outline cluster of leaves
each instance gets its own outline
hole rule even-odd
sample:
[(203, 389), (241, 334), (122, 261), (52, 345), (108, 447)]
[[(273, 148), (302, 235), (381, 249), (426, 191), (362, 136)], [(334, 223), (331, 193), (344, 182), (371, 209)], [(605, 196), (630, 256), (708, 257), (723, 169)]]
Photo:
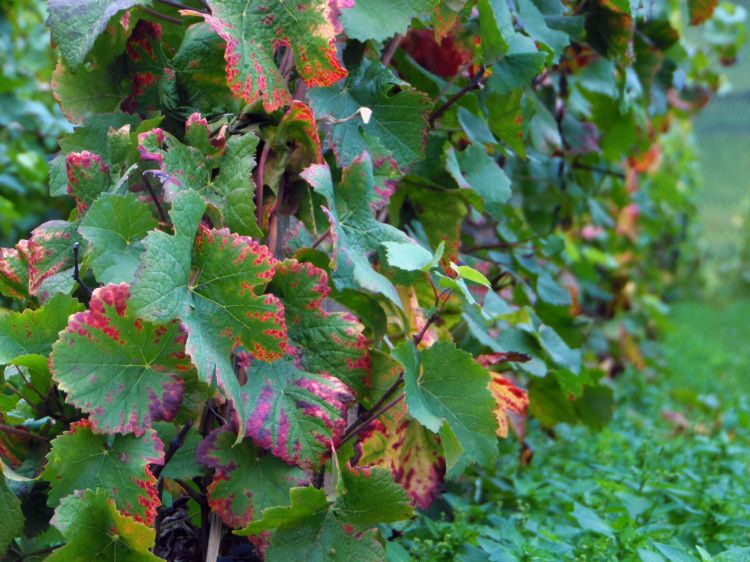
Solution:
[[(657, 308), (664, 264), (687, 208), (679, 182), (683, 169), (679, 151), (662, 154), (662, 138), (680, 133), (680, 122), (702, 106), (721, 82), (710, 64), (725, 52), (713, 45), (694, 52), (680, 41), (681, 11), (667, 3), (592, 2), (570, 6), (562, 2), (309, 0), (97, 1), (50, 0), (48, 22), (58, 58), (51, 89), (73, 128), (50, 166), (50, 195), (71, 198), (75, 207), (66, 220), (45, 221), (12, 247), (0, 249), (0, 293), (27, 307), (23, 312), (0, 312), (0, 364), (5, 367), (0, 420), (8, 528), (0, 544), (22, 559), (46, 549), (51, 560), (184, 558), (191, 536), (209, 561), (250, 541), (268, 560), (382, 560), (387, 544), (377, 525), (403, 520), (434, 502), (447, 478), (498, 459), (498, 437), (524, 433), (526, 410), (545, 427), (563, 421), (601, 427), (612, 414), (612, 391), (601, 380), (642, 361), (643, 311)], [(713, 3), (691, 1), (686, 16), (696, 25), (711, 17)]]

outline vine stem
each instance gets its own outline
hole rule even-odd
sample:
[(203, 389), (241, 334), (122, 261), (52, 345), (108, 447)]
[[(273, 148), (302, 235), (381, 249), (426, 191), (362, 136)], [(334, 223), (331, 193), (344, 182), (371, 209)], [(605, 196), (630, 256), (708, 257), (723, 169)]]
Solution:
[[(155, 0), (160, 3), (174, 8), (179, 10), (200, 11), (196, 9), (175, 0)], [(206, 6), (205, 2), (201, 1), (202, 5)]]
[(270, 151), (270, 144), (267, 140), (263, 146), (259, 159), (256, 175), (256, 195), (255, 199), (256, 207), (256, 221), (259, 229), (262, 229), (262, 216), (263, 196), (264, 174), (264, 170)]
[(388, 66), (391, 62), (400, 45), (403, 38), (403, 34), (396, 34), (390, 42), (383, 53), (381, 60), (383, 66)]
[(485, 78), (486, 68), (485, 66), (481, 66), (478, 71), (470, 81), (462, 88), (452, 96), (443, 104), (433, 111), (428, 118), (428, 122), (431, 128), (433, 128), (435, 121), (441, 117), (449, 108), (470, 91), (483, 87), (483, 85)]
[(174, 17), (160, 12), (154, 9), (147, 6), (141, 6), (141, 10), (145, 13), (155, 18), (160, 19), (164, 21), (178, 25), (182, 25), (186, 22), (179, 18)]
[(50, 439), (40, 435), (35, 434), (23, 429), (11, 426), (4, 424), (0, 424), (0, 431), (39, 441), (48, 442)]

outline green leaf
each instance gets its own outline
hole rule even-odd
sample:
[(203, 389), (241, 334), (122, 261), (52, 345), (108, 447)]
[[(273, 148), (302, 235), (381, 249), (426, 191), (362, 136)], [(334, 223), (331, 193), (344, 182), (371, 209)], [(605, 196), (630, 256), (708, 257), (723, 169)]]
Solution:
[[(190, 480), (197, 476), (204, 476), (208, 473), (208, 469), (196, 461), (198, 448), (203, 438), (196, 428), (191, 426), (184, 437), (181, 445), (174, 453), (164, 466), (159, 474), (162, 478)], [(170, 444), (176, 439), (181, 430), (174, 422), (161, 422), (152, 424), (158, 433), (159, 439), (165, 444)], [(205, 400), (201, 404), (201, 410), (205, 404)]]
[(335, 500), (329, 502), (324, 491), (310, 487), (291, 489), (291, 506), (270, 508), (263, 512), (263, 518), (252, 523), (238, 534), (253, 535), (270, 530), (274, 530), (266, 556), (268, 562), (299, 560), (349, 562), (353, 560), (372, 562), (384, 560), (385, 554), (383, 548), (368, 527), (380, 522), (392, 522), (410, 517), (413, 513), (404, 490), (392, 481), (389, 472), (378, 468), (359, 470), (344, 468), (341, 473), (341, 481)]
[(255, 205), (253, 197), (255, 186), (250, 175), (255, 166), (254, 154), (259, 139), (251, 133), (230, 136), (228, 140), (210, 138), (206, 120), (197, 114), (192, 114), (186, 124), (186, 144), (181, 143), (172, 135), (160, 129), (155, 129), (139, 135), (139, 150), (143, 159), (154, 161), (160, 166), (155, 175), (163, 182), (167, 200), (173, 200), (177, 193), (187, 190), (198, 192), (210, 206), (219, 213), (215, 226), (225, 226), (238, 234), (258, 237), (261, 233), (255, 221)]
[(352, 393), (341, 381), (327, 374), (316, 374), (300, 370), (290, 361), (285, 359), (271, 363), (253, 362), (248, 370), (247, 381), (240, 391), (245, 399), (244, 408), (248, 413), (246, 432), (258, 446), (268, 450), (286, 462), (310, 469), (317, 469), (338, 442), (346, 428), (346, 413), (349, 405), (354, 399)]
[[(567, 33), (548, 27), (545, 16), (532, 0), (518, 0), (518, 11), (519, 19), (525, 32), (538, 43), (545, 47), (551, 54), (551, 62), (557, 62), (565, 49), (570, 42), (570, 38)], [(545, 6), (548, 10), (550, 6), (557, 6), (557, 12), (552, 15), (561, 15), (565, 10), (562, 4), (556, 1), (550, 1)]]
[(93, 203), (83, 219), (78, 231), (89, 244), (89, 254), (91, 258), (91, 266), (98, 281), (105, 284), (127, 282), (132, 281), (142, 253), (144, 249), (142, 241), (148, 232), (157, 226), (158, 222), (153, 216), (147, 204), (140, 201), (132, 194), (122, 195), (104, 194)]
[(0, 526), (0, 555), (5, 555), (9, 546), (13, 543), (14, 539), (22, 535), (24, 523), (24, 518), (21, 508), (21, 503), (14, 493), (9, 489), (5, 481), (5, 477), (0, 471), (0, 519), (3, 523)]
[(330, 9), (328, 0), (292, 0), (278, 4), (269, 4), (261, 0), (207, 0), (211, 15), (185, 11), (186, 15), (201, 15), (226, 42), (227, 79), (233, 92), (248, 103), (252, 103), (262, 96), (264, 109), (270, 113), (292, 102), (284, 77), (274, 60), (275, 49), (281, 44), (292, 50), (296, 70), (309, 87), (329, 86), (348, 74), (338, 60), (335, 45), (335, 35), (338, 29), (335, 11)]
[(448, 426), (460, 445), (460, 456), (447, 466), (450, 473), (459, 473), (468, 463), (475, 462), (486, 465), (497, 457), (496, 437), (497, 425), (494, 413), (495, 401), (488, 389), (490, 377), (486, 370), (476, 363), (470, 354), (458, 349), (453, 343), (439, 342), (419, 354), (413, 346), (405, 344), (397, 348), (392, 356), (403, 365), (404, 372), (406, 403), (412, 416), (432, 432), (444, 435), (444, 423)]
[(82, 63), (85, 57), (93, 47), (96, 39), (104, 30), (110, 20), (119, 13), (136, 5), (149, 5), (151, 0), (48, 0), (48, 11), (49, 15), (48, 24), (51, 30), (52, 39), (58, 48), (66, 64), (73, 69)]
[(398, 33), (405, 33), (413, 18), (427, 15), (435, 6), (435, 0), (357, 0), (352, 8), (343, 11), (341, 17), (344, 30), (349, 38), (364, 42), (368, 40), (382, 41), (391, 37)]
[(113, 498), (118, 509), (126, 515), (149, 525), (153, 524), (160, 503), (156, 488), (156, 480), (149, 469), (148, 464), (162, 464), (164, 459), (163, 445), (152, 428), (140, 437), (129, 435), (113, 437), (95, 433), (87, 420), (72, 423), (70, 429), (51, 441), (51, 449), (47, 456), (47, 463), (40, 477), (50, 483), (48, 505), (53, 508), (65, 497), (78, 490), (104, 488), (108, 496)]
[(0, 312), (0, 365), (9, 363), (19, 356), (32, 354), (43, 355), (48, 355), (60, 331), (64, 329), (68, 321), (68, 316), (82, 310), (82, 306), (76, 300), (64, 295), (56, 295), (43, 306), (35, 310), (27, 309), (20, 313), (6, 310)]
[(355, 69), (347, 80), (330, 88), (317, 88), (308, 92), (311, 106), (319, 120), (326, 117), (341, 120), (351, 117), (362, 107), (368, 107), (372, 112), (369, 122), (364, 124), (359, 117), (331, 125), (329, 137), (338, 164), (343, 167), (353, 165), (363, 152), (368, 152), (373, 159), (391, 155), (400, 168), (407, 167), (423, 157), (427, 128), (426, 112), (430, 107), (429, 98), (402, 81), (380, 63), (366, 59)]
[(201, 22), (188, 27), (183, 40), (172, 62), (180, 88), (185, 91), (188, 103), (193, 110), (206, 114), (233, 113), (240, 111), (240, 100), (234, 97), (227, 83), (224, 70), (225, 62), (223, 56), (225, 43), (207, 23)]
[(288, 333), (289, 343), (300, 360), (302, 368), (310, 372), (335, 377), (360, 394), (366, 386), (370, 370), (370, 363), (367, 340), (363, 334), (363, 325), (349, 313), (327, 312), (324, 307), (329, 293), (327, 273), (309, 263), (286, 260), (277, 267), (274, 278), (268, 288), (282, 300)]
[(576, 502), (575, 501), (572, 515), (577, 521), (579, 526), (584, 530), (589, 531), (609, 537), (613, 537), (613, 532), (610, 526), (603, 520), (599, 516), (596, 512)]
[(393, 267), (407, 271), (423, 271), (436, 265), (438, 259), (420, 245), (412, 243), (392, 242), (386, 242), (382, 244), (386, 250), (388, 263)]
[(294, 486), (305, 486), (309, 479), (305, 471), (258, 449), (247, 439), (235, 446), (235, 434), (226, 426), (210, 433), (200, 445), (198, 451), (198, 461), (214, 470), (213, 482), (207, 488), (209, 506), (219, 514), (227, 525), (234, 528), (241, 528), (246, 526), (264, 510), (270, 507), (288, 505), (290, 489)]
[(513, 16), (509, 7), (509, 3), (503, 0), (480, 0), (478, 5), (480, 28), (480, 35), (483, 58), (486, 64), (497, 61), (501, 56), (521, 52), (533, 52), (537, 50), (533, 40), (516, 31), (514, 27)]
[(55, 511), (52, 522), (63, 534), (68, 541), (66, 545), (54, 551), (45, 561), (52, 562), (82, 562), (90, 560), (115, 560), (119, 562), (155, 562), (163, 560), (148, 551), (154, 546), (154, 531), (147, 526), (127, 516), (123, 516), (117, 509), (107, 489), (96, 489), (66, 497)]
[(454, 263), (451, 263), (451, 269), (462, 279), (491, 289), (491, 284), (484, 274), (473, 268), (465, 265), (459, 266)]
[(482, 197), (486, 211), (493, 217), (498, 219), (502, 218), (505, 204), (511, 196), (510, 181), (503, 170), (492, 157), (488, 155), (483, 146), (476, 144), (471, 144), (467, 149), (461, 152), (456, 152), (452, 145), (448, 145), (446, 156), (446, 169), (461, 188), (473, 190)]
[(87, 311), (73, 315), (54, 346), (50, 361), (53, 377), (67, 394), (66, 401), (87, 412), (94, 429), (106, 433), (134, 433), (141, 436), (150, 426), (154, 419), (170, 420), (175, 416), (179, 408), (183, 392), (182, 376), (191, 371), (192, 366), (184, 351), (186, 335), (176, 320), (162, 325), (145, 321), (134, 316), (129, 306), (129, 290), (126, 284), (102, 286), (94, 291)]
[(389, 280), (375, 270), (369, 260), (369, 256), (385, 242), (411, 243), (409, 237), (395, 227), (375, 220), (371, 206), (374, 198), (372, 161), (366, 154), (353, 160), (351, 166), (343, 170), (341, 180), (335, 188), (328, 165), (312, 165), (303, 172), (302, 177), (328, 201), (328, 207), (324, 209), (331, 223), (332, 239), (334, 247), (333, 258), (335, 265), (333, 280), (338, 289), (363, 289), (382, 294), (400, 307), (400, 300), (394, 287)]

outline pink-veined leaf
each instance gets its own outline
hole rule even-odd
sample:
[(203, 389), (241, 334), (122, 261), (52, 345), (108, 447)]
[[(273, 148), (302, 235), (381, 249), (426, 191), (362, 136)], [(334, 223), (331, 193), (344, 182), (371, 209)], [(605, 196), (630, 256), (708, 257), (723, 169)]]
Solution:
[(323, 303), (329, 293), (327, 273), (309, 263), (301, 263), (294, 260), (287, 260), (278, 266), (270, 288), (281, 300), (284, 305), (285, 316), (292, 352), (298, 355), (303, 368), (308, 371), (332, 376), (338, 378), (359, 394), (367, 385), (370, 365), (367, 341), (363, 334), (363, 327), (352, 314), (338, 312), (331, 313), (324, 310)]
[(300, 370), (290, 360), (284, 359), (272, 363), (252, 362), (247, 373), (247, 383), (242, 387), (245, 409), (249, 414), (247, 432), (259, 446), (269, 450), (278, 457), (289, 463), (312, 469), (317, 468), (338, 442), (346, 427), (346, 410), (354, 398), (350, 390), (339, 380), (329, 375), (311, 373)]
[(245, 527), (265, 509), (274, 506), (289, 504), (289, 491), (291, 487), (307, 485), (310, 479), (305, 471), (298, 467), (290, 465), (270, 454), (262, 452), (248, 438), (235, 446), (236, 436), (229, 426), (225, 426), (211, 432), (201, 443), (198, 448), (197, 458), (200, 463), (214, 469), (213, 481), (208, 487), (208, 501), (213, 511), (217, 512), (228, 526), (235, 528)]
[(87, 419), (71, 424), (70, 429), (57, 437), (51, 443), (51, 449), (47, 456), (47, 463), (40, 477), (50, 483), (48, 503), (51, 507), (56, 506), (62, 498), (78, 490), (102, 488), (108, 492), (121, 512), (149, 525), (153, 524), (160, 502), (156, 489), (156, 480), (149, 468), (150, 464), (162, 464), (164, 460), (163, 445), (152, 428), (140, 437), (129, 435), (112, 437), (94, 432)]
[(186, 335), (176, 320), (167, 323), (157, 324), (137, 318), (128, 307), (129, 287), (125, 284), (103, 286), (94, 291), (87, 311), (73, 315), (54, 346), (50, 362), (54, 379), (67, 394), (66, 400), (90, 415), (89, 419), (96, 430), (106, 433), (134, 433), (141, 436), (155, 420), (171, 420), (178, 411), (183, 393), (182, 375), (189, 373), (193, 368), (184, 350)]
[(233, 92), (250, 104), (262, 96), (264, 109), (268, 112), (274, 111), (293, 101), (284, 76), (274, 60), (275, 51), (283, 45), (292, 50), (296, 70), (309, 87), (329, 86), (347, 75), (346, 70), (338, 59), (335, 44), (335, 36), (338, 29), (337, 17), (338, 6), (349, 6), (350, 2), (340, 2), (328, 0), (288, 0), (284, 2), (268, 2), (264, 0), (207, 0), (211, 15), (190, 11), (182, 11), (186, 15), (202, 16), (226, 42), (225, 58), (227, 65), (227, 80)]

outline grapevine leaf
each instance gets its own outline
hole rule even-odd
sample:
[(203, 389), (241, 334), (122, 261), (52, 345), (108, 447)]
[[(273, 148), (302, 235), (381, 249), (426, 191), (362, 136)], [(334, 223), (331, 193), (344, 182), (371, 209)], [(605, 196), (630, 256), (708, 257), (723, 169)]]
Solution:
[(412, 416), (433, 433), (439, 432), (445, 447), (446, 425), (460, 448), (458, 457), (449, 458), (448, 470), (456, 475), (471, 461), (486, 465), (497, 457), (496, 439), (497, 423), (494, 416), (495, 401), (488, 390), (490, 377), (486, 370), (476, 363), (471, 355), (459, 349), (453, 343), (439, 342), (419, 354), (413, 345), (404, 344), (395, 350), (392, 356), (404, 366), (404, 372), (406, 403)]
[(43, 301), (56, 292), (71, 292), (74, 285), (72, 274), (74, 262), (73, 249), (73, 244), (82, 239), (77, 231), (78, 224), (59, 220), (52, 220), (44, 223), (32, 231), (28, 246), (29, 254), (28, 258), (29, 268), (29, 290), (30, 294), (37, 296)]
[(47, 456), (47, 463), (40, 477), (50, 483), (48, 506), (53, 507), (59, 504), (61, 499), (77, 490), (104, 488), (120, 511), (138, 521), (151, 525), (154, 521), (159, 503), (159, 498), (156, 489), (156, 479), (149, 470), (148, 464), (162, 464), (164, 459), (163, 447), (154, 430), (150, 429), (141, 437), (129, 435), (112, 437), (94, 432), (87, 419), (71, 424), (70, 429), (57, 437), (51, 443), (51, 449)]
[[(518, 12), (519, 20), (523, 22), (523, 28), (529, 36), (544, 47), (549, 51), (553, 62), (557, 62), (565, 48), (569, 45), (570, 39), (567, 33), (548, 27), (546, 17), (532, 0), (518, 0)], [(558, 2), (550, 2), (545, 5), (545, 8), (551, 11), (550, 15), (562, 15), (566, 9)]]
[[(368, 107), (372, 112), (369, 122), (365, 124), (358, 118), (332, 125), (330, 131), (330, 142), (340, 166), (348, 166), (365, 151), (375, 159), (391, 155), (400, 168), (407, 167), (423, 157), (427, 128), (426, 112), (430, 107), (429, 98), (399, 79), (388, 69), (378, 62), (371, 62), (366, 59), (346, 81), (329, 88), (317, 88), (308, 93), (311, 105), (318, 119), (327, 116), (343, 120), (355, 114), (362, 107)], [(397, 86), (399, 93), (392, 93)]]
[(129, 95), (122, 101), (121, 107), (125, 112), (145, 115), (160, 110), (175, 111), (179, 104), (175, 75), (162, 48), (162, 29), (160, 25), (146, 20), (139, 20), (129, 38), (126, 47), (127, 72), (131, 87)]
[(434, 265), (435, 258), (429, 251), (418, 245), (412, 244), (393, 242), (386, 242), (382, 245), (386, 248), (388, 262), (391, 266), (406, 271), (422, 271)]
[(43, 355), (48, 355), (59, 333), (67, 324), (68, 316), (82, 310), (82, 306), (76, 300), (64, 295), (55, 295), (43, 306), (35, 310), (26, 309), (22, 312), (0, 311), (0, 365), (9, 363), (19, 356), (32, 354)]
[(295, 100), (280, 122), (274, 137), (274, 143), (283, 147), (290, 142), (294, 142), (302, 146), (309, 161), (319, 164), (323, 162), (322, 148), (314, 115), (311, 109), (301, 101)]
[(52, 39), (59, 50), (65, 62), (69, 67), (74, 68), (81, 64), (88, 53), (92, 48), (96, 39), (105, 29), (110, 19), (118, 13), (137, 5), (144, 5), (149, 4), (150, 0), (49, 0), (48, 5), (49, 16), (48, 23), (51, 30)]
[(59, 61), (53, 73), (51, 84), (53, 93), (65, 116), (73, 123), (82, 123), (87, 116), (97, 113), (106, 113), (115, 111), (119, 106), (123, 98), (123, 94), (120, 88), (120, 81), (122, 77), (117, 68), (110, 68), (102, 62), (94, 61), (89, 65), (80, 65), (75, 72), (68, 68), (63, 61)]
[(245, 399), (244, 409), (248, 412), (247, 432), (258, 446), (269, 450), (278, 457), (291, 464), (297, 464), (304, 468), (317, 468), (346, 430), (346, 410), (354, 398), (351, 392), (341, 381), (327, 374), (314, 374), (297, 369), (291, 361), (285, 359), (271, 363), (253, 362), (248, 371), (248, 381), (242, 388), (242, 394)]
[(379, 222), (374, 218), (371, 207), (374, 197), (372, 160), (365, 154), (353, 160), (350, 167), (343, 170), (340, 183), (334, 188), (330, 168), (326, 165), (312, 165), (303, 172), (302, 177), (328, 201), (328, 207), (324, 209), (330, 221), (334, 251), (335, 270), (332, 276), (337, 289), (363, 289), (382, 294), (400, 306), (400, 300), (393, 284), (374, 269), (368, 257), (385, 242), (413, 243), (408, 236), (391, 225)]
[(185, 92), (190, 107), (194, 110), (209, 114), (220, 113), (234, 113), (240, 110), (239, 100), (233, 96), (225, 78), (223, 54), (225, 45), (222, 39), (216, 35), (209, 25), (203, 22), (189, 26), (172, 62), (180, 88)]
[[(240, 136), (233, 134), (225, 144), (214, 145), (209, 137), (206, 120), (194, 113), (187, 121), (186, 138), (193, 145), (180, 143), (174, 136), (158, 128), (139, 135), (139, 148), (142, 158), (157, 162), (160, 168), (156, 173), (165, 187), (167, 198), (171, 201), (179, 191), (190, 190), (200, 193), (206, 202), (220, 213), (220, 222), (238, 234), (254, 236), (259, 236), (260, 232), (254, 219), (255, 207), (253, 197), (255, 186), (250, 175), (255, 165), (254, 155), (259, 139), (251, 133)], [(213, 178), (213, 172), (218, 166), (221, 171)]]
[(142, 255), (135, 280), (131, 288), (131, 306), (135, 314), (145, 319), (153, 321), (164, 321), (178, 318), (189, 301), (188, 285), (191, 267), (191, 253), (199, 222), (205, 210), (205, 203), (196, 193), (186, 192), (175, 198), (170, 214), (176, 234), (170, 235), (161, 231), (152, 231), (143, 242), (146, 250)]
[(329, 292), (327, 273), (309, 263), (300, 263), (294, 260), (287, 260), (278, 266), (270, 288), (283, 302), (290, 345), (299, 353), (302, 367), (308, 371), (338, 378), (359, 394), (366, 386), (370, 368), (367, 340), (363, 335), (363, 326), (349, 313), (331, 313), (324, 310), (323, 304)]
[(412, 19), (426, 15), (435, 8), (436, 0), (357, 0), (352, 8), (342, 12), (341, 21), (348, 38), (364, 42), (370, 39), (382, 41), (398, 33), (403, 34), (407, 29)]
[(28, 241), (22, 240), (13, 248), (0, 248), (0, 293), (11, 298), (28, 298), (29, 294), (28, 289)]
[(154, 531), (137, 520), (121, 514), (117, 509), (107, 489), (95, 489), (65, 497), (55, 511), (52, 524), (60, 530), (68, 541), (66, 545), (54, 551), (45, 561), (52, 562), (81, 562), (87, 560), (115, 560), (119, 562), (154, 562), (163, 560), (148, 551), (154, 546)]
[(191, 370), (192, 366), (184, 352), (185, 336), (177, 320), (166, 324), (157, 324), (137, 319), (129, 308), (129, 290), (126, 284), (102, 286), (94, 291), (87, 311), (73, 315), (53, 348), (51, 362), (53, 377), (67, 394), (67, 401), (90, 415), (89, 419), (96, 430), (107, 433), (134, 433), (141, 436), (155, 419), (171, 420), (178, 411), (183, 391), (183, 383), (180, 375)]
[(274, 60), (275, 50), (284, 45), (292, 51), (296, 68), (300, 76), (309, 87), (328, 86), (347, 75), (346, 70), (337, 59), (335, 44), (335, 36), (337, 28), (336, 15), (328, 0), (293, 0), (282, 3), (269, 3), (259, 0), (232, 0), (228, 1), (208, 0), (211, 15), (188, 11), (183, 14), (202, 16), (226, 42), (225, 59), (227, 63), (227, 80), (233, 92), (250, 104), (262, 96), (264, 109), (268, 112), (273, 112), (292, 101), (285, 79)]
[(504, 172), (482, 146), (477, 144), (471, 144), (467, 149), (461, 152), (456, 152), (452, 145), (448, 145), (446, 156), (446, 169), (461, 188), (473, 190), (482, 197), (486, 211), (493, 217), (500, 220), (506, 203), (511, 196), (510, 181)]
[(21, 535), (23, 530), (24, 520), (20, 502), (16, 496), (8, 487), (5, 481), (5, 477), (0, 470), (0, 521), (4, 522), (0, 526), (0, 555), (5, 555), (9, 546), (13, 542), (16, 537)]
[(402, 402), (384, 413), (361, 434), (361, 438), (357, 446), (360, 456), (357, 464), (363, 466), (374, 466), (389, 470), (394, 480), (405, 489), (418, 508), (427, 509), (440, 492), (445, 476), (445, 461), (442, 454), (438, 437), (430, 432), (408, 415), (406, 405)]
[(520, 416), (525, 416), (529, 402), (527, 392), (514, 384), (506, 377), (497, 373), (491, 373), (491, 381), (489, 385), (489, 389), (496, 401), (495, 412), (495, 417), (498, 425), (497, 436), (503, 438), (508, 437), (508, 417), (507, 412), (510, 411)]
[(143, 248), (142, 240), (150, 230), (158, 225), (147, 204), (140, 201), (132, 194), (122, 195), (104, 194), (94, 202), (82, 221), (78, 231), (89, 244), (89, 251), (91, 258), (91, 266), (98, 281), (105, 284), (109, 283), (132, 282)]
[[(205, 475), (208, 471), (205, 467), (196, 462), (198, 448), (203, 438), (194, 427), (190, 427), (181, 444), (167, 462), (159, 474), (161, 478), (190, 480), (195, 477)], [(159, 438), (165, 444), (171, 444), (177, 437), (180, 432), (180, 428), (176, 426), (174, 422), (166, 422), (162, 421), (153, 423)], [(204, 400), (201, 406), (206, 406)], [(186, 385), (186, 392), (190, 387)]]
[(110, 187), (110, 178), (108, 168), (99, 155), (86, 151), (69, 153), (66, 158), (66, 167), (68, 182), (67, 193), (75, 199), (79, 217), (83, 215), (94, 200)]
[(200, 445), (198, 451), (198, 461), (214, 470), (213, 480), (207, 490), (209, 504), (213, 510), (219, 514), (227, 525), (234, 528), (246, 527), (263, 510), (274, 506), (287, 505), (289, 501), (289, 492), (292, 487), (306, 485), (309, 479), (305, 471), (297, 467), (289, 465), (272, 455), (263, 453), (247, 439), (235, 446), (235, 434), (226, 426), (212, 432)]
[(274, 530), (269, 548), (266, 553), (268, 561), (305, 559), (311, 561), (379, 561), (385, 559), (385, 551), (369, 527), (380, 522), (392, 522), (410, 517), (412, 513), (408, 498), (402, 488), (393, 482), (388, 472), (377, 468), (361, 470), (346, 468), (341, 472), (341, 484), (334, 502), (326, 498), (325, 491), (311, 487), (291, 488), (291, 506), (269, 508), (264, 511), (262, 519), (253, 522), (238, 534), (253, 535), (270, 530)]

